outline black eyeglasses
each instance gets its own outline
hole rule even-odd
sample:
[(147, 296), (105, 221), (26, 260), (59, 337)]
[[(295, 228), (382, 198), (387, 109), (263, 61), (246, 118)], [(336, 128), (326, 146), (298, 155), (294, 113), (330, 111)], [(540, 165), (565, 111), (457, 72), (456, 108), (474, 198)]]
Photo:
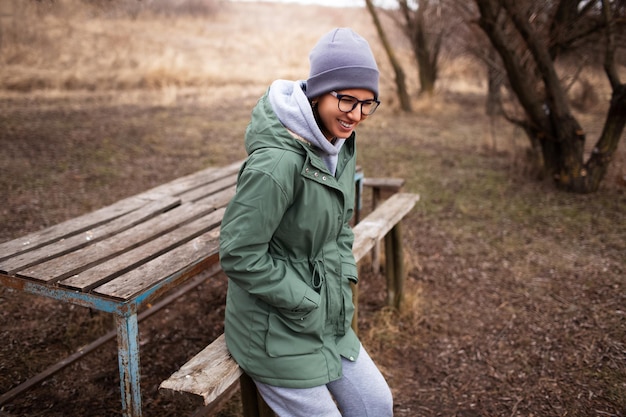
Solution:
[(329, 94), (338, 99), (338, 109), (344, 113), (348, 113), (354, 110), (357, 106), (357, 105), (361, 104), (361, 114), (368, 116), (373, 114), (380, 104), (380, 101), (375, 99), (365, 100), (360, 100), (354, 97), (349, 95), (339, 94), (332, 90)]

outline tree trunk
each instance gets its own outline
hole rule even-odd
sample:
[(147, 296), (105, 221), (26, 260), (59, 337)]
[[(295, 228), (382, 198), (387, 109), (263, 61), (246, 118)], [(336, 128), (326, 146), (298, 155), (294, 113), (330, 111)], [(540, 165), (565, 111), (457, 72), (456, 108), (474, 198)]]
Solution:
[(489, 136), (492, 149), (492, 152), (497, 152), (496, 129), (496, 120), (502, 115), (501, 100), (502, 74), (495, 65), (491, 64), (495, 59), (496, 52), (491, 48), (489, 54), (489, 58), (487, 61), (487, 72), (488, 86), (487, 97), (485, 105), (485, 111), (489, 119)]
[(432, 57), (439, 53), (430, 45), (430, 40), (426, 32), (425, 20), (424, 16), (427, 6), (425, 1), (421, 0), (419, 3), (419, 7), (416, 13), (416, 17), (414, 31), (414, 40), (413, 45), (418, 65), (420, 85), (420, 94), (426, 93), (430, 95), (434, 94), (435, 85), (437, 77), (437, 59)]
[(501, 92), (503, 76), (500, 70), (496, 66), (491, 63), (496, 61), (496, 54), (495, 50), (491, 49), (489, 51), (489, 57), (487, 65), (488, 90), (486, 104), (486, 114), (492, 117), (499, 116), (502, 114), (501, 99)]
[(559, 186), (565, 190), (580, 193), (588, 193), (597, 191), (602, 180), (605, 176), (611, 161), (613, 155), (617, 149), (620, 140), (626, 124), (626, 84), (621, 84), (613, 90), (611, 101), (601, 136), (596, 144), (588, 161), (579, 171), (566, 173), (570, 174), (559, 179)]
[(395, 79), (398, 97), (400, 104), (402, 110), (406, 112), (412, 112), (411, 102), (406, 85), (405, 76), (404, 72), (401, 67), (389, 42), (379, 19), (374, 5), (371, 0), (366, 0), (366, 6), (372, 18), (382, 44), (386, 52), (395, 74)]
[(398, 0), (401, 15), (404, 20), (404, 27), (405, 33), (410, 42), (417, 62), (418, 70), (418, 76), (420, 83), (420, 94), (426, 93), (430, 95), (434, 94), (434, 89), (438, 74), (438, 58), (443, 36), (441, 30), (433, 44), (428, 34), (426, 22), (428, 18), (426, 13), (429, 7), (429, 0), (419, 0), (417, 10), (413, 10), (407, 0)]

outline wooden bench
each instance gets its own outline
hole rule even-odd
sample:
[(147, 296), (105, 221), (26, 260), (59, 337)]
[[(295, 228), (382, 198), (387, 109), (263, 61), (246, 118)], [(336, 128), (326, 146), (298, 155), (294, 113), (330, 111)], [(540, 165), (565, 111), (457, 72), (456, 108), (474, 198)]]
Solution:
[(373, 189), (372, 206), (374, 210), (385, 196), (385, 194), (394, 194), (402, 190), (405, 180), (401, 178), (392, 178), (388, 177), (384, 178), (363, 177), (363, 186)]
[[(405, 180), (401, 178), (369, 178), (363, 178), (362, 185), (372, 190), (372, 210), (375, 210), (383, 199), (398, 192), (400, 192), (405, 182)], [(380, 241), (374, 245), (374, 247), (371, 252), (371, 270), (377, 272), (381, 270), (380, 259)], [(386, 268), (390, 268), (388, 264)]]
[[(236, 391), (238, 380), (240, 384), (243, 409), (245, 417), (268, 417), (274, 415), (257, 393), (252, 380), (246, 375), (232, 358), (226, 347), (224, 335), (222, 335), (186, 363), (181, 368), (160, 384), (160, 393), (185, 399), (203, 408), (203, 413), (211, 413), (220, 407), (224, 401)], [(356, 260), (360, 261), (381, 239), (389, 237), (388, 248), (394, 255), (390, 257), (392, 266), (387, 268), (387, 302), (399, 309), (402, 299), (404, 277), (403, 260), (403, 251), (401, 241), (400, 222), (412, 209), (419, 199), (419, 194), (397, 193), (381, 204), (353, 228), (355, 237), (353, 251)], [(352, 326), (357, 332), (358, 298), (358, 287), (353, 285), (353, 296), (356, 309)]]

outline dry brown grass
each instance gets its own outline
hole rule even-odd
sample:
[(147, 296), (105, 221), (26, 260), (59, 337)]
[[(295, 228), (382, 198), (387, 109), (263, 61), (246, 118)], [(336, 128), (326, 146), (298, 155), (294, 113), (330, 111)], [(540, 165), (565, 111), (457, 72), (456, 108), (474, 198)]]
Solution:
[[(0, 60), (4, 65), (0, 80), (0, 87), (8, 90), (27, 91), (46, 89), (81, 90), (124, 90), (138, 88), (238, 85), (264, 85), (275, 78), (298, 79), (306, 76), (308, 70), (307, 53), (321, 33), (336, 26), (352, 26), (371, 35), (371, 29), (364, 25), (365, 10), (350, 9), (348, 13), (340, 9), (308, 7), (304, 13), (302, 6), (282, 5), (270, 13), (264, 13), (267, 4), (234, 4), (213, 0), (212, 12), (190, 16), (154, 14), (150, 8), (136, 13), (125, 11), (124, 6), (142, 4), (134, 1), (115, 1), (110, 8), (81, 7), (78, 0), (57, 1), (53, 3), (11, 0), (5, 6)], [(296, 15), (304, 16), (298, 24), (289, 20)], [(245, 11), (241, 13), (228, 13), (228, 9)]]
[[(382, 368), (395, 394), (395, 416), (626, 416), (626, 366), (626, 260), (626, 196), (621, 180), (626, 174), (626, 155), (622, 146), (602, 189), (596, 195), (580, 196), (559, 193), (548, 184), (531, 182), (525, 174), (525, 140), (522, 133), (499, 121), (496, 138), (489, 138), (479, 68), (461, 59), (444, 68), (439, 91), (434, 98), (414, 98), (415, 115), (399, 114), (393, 98), (393, 81), (368, 16), (361, 10), (280, 5), (220, 3), (220, 8), (194, 17), (184, 13), (125, 9), (123, 0), (112, 10), (73, 8), (77, 0), (56, 1), (59, 10), (36, 10), (29, 1), (2, 2), (26, 20), (9, 31), (6, 17), (2, 17), (0, 92), (0, 191), (6, 199), (0, 211), (0, 242), (48, 226), (209, 165), (221, 165), (243, 157), (241, 138), (253, 104), (274, 78), (306, 78), (308, 51), (320, 35), (334, 26), (351, 26), (370, 39), (382, 69), (383, 107), (359, 129), (359, 161), (367, 175), (404, 177), (407, 190), (422, 194), (420, 203), (403, 224), (408, 277), (406, 303), (400, 313), (384, 308), (384, 278), (362, 266), (360, 329), (365, 344)], [(109, 330), (107, 316), (2, 289), (0, 295), (0, 391), (4, 392)], [(221, 332), (224, 281), (214, 281), (199, 288), (142, 325), (142, 369), (145, 415), (154, 417), (190, 415), (193, 409), (158, 396), (157, 383)], [(0, 414), (39, 416), (117, 416), (120, 408), (114, 345), (110, 345), (5, 406)], [(601, 103), (579, 115), (592, 138), (600, 132)], [(416, 91), (416, 77), (406, 66), (413, 96)], [(222, 415), (238, 416), (236, 401)], [(407, 63), (411, 54), (399, 43), (402, 60)]]

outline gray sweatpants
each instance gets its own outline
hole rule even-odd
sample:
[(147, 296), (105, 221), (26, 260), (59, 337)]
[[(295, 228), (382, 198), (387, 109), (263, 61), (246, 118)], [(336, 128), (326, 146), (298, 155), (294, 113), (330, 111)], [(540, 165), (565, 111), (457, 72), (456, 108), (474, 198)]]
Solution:
[(266, 402), (279, 417), (393, 417), (393, 401), (391, 391), (384, 378), (363, 347), (361, 346), (357, 361), (352, 362), (342, 358), (343, 377), (324, 386), (302, 389), (288, 388), (272, 386), (255, 381), (256, 386)]

